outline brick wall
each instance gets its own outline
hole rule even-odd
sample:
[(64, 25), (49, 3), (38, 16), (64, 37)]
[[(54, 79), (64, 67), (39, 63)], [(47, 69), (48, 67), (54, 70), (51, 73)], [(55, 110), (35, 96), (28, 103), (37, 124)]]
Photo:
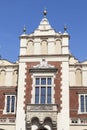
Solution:
[[(60, 107), (61, 101), (60, 99), (61, 95), (61, 79), (62, 81), (61, 76), (61, 71), (62, 67), (61, 69), (61, 63), (59, 62), (49, 62), (47, 63), (53, 66), (56, 66), (54, 67), (58, 69), (58, 71), (55, 75), (55, 79), (54, 82), (55, 86), (54, 90), (55, 92), (54, 96), (55, 100), (55, 104), (58, 104)], [(25, 83), (26, 81), (25, 90), (25, 98), (24, 96), (25, 100), (25, 103), (24, 101), (25, 105), (25, 108), (23, 109), (26, 109), (26, 105), (29, 103), (31, 103), (31, 99), (32, 97), (31, 93), (32, 87), (32, 80), (31, 76), (32, 76), (30, 72), (29, 74), (29, 69), (38, 64), (40, 63), (38, 62), (33, 62), (29, 63), (26, 63), (27, 66), (26, 71), (27, 69), (26, 76)], [(59, 106), (59, 110), (60, 112), (60, 108)]]
[(9, 94), (9, 95), (14, 93), (15, 95), (16, 93), (16, 89), (18, 88), (14, 87), (8, 87), (10, 88), (6, 87), (0, 87), (0, 118), (8, 118), (12, 117), (12, 118), (16, 116), (13, 114), (3, 114), (3, 112), (5, 104), (5, 94)]
[(83, 87), (70, 87), (70, 94), (69, 92), (70, 96), (70, 117), (73, 118), (87, 118), (87, 114), (80, 114), (78, 113), (79, 103), (79, 95), (77, 95), (83, 93), (81, 94), (86, 93), (87, 93), (87, 88), (82, 86)]

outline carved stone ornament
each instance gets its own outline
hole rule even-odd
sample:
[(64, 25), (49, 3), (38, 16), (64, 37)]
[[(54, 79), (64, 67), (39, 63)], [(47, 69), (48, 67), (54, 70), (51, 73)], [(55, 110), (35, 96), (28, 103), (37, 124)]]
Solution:
[(48, 62), (44, 59), (41, 60), (43, 61), (39, 62), (41, 63), (33, 67), (29, 70), (32, 74), (33, 73), (38, 72), (36, 73), (40, 72), (44, 73), (45, 72), (50, 72), (48, 73), (52, 72), (53, 72), (53, 73), (57, 71), (58, 69), (51, 65), (47, 63)]

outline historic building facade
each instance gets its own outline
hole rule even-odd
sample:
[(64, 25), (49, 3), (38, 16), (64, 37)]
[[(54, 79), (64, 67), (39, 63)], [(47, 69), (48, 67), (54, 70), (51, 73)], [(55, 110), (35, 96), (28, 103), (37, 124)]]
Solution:
[(20, 49), (19, 60), (15, 63), (10, 63), (9, 61), (2, 59), (0, 61), (0, 129), (3, 130), (60, 130), (87, 130), (87, 61), (79, 62), (74, 56), (70, 54), (69, 45), (69, 41), (70, 37), (66, 30), (66, 26), (63, 33), (59, 33), (54, 30), (49, 23), (46, 17), (46, 11), (44, 11), (44, 16), (40, 23), (38, 27), (34, 32), (30, 34), (26, 34), (26, 30), (24, 28), (24, 33), (20, 37)]

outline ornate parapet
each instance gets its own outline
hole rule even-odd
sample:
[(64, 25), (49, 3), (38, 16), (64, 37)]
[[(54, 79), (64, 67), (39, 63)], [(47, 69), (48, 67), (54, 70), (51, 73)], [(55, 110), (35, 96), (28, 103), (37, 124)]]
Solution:
[(15, 121), (17, 119), (13, 118), (0, 118), (0, 126), (2, 124), (6, 125), (7, 124), (14, 124), (15, 125), (16, 124)]
[(44, 111), (48, 111), (57, 112), (58, 110), (58, 108), (56, 104), (28, 104), (27, 107), (27, 112), (33, 111), (36, 112), (34, 111), (38, 112), (37, 111), (41, 112)]

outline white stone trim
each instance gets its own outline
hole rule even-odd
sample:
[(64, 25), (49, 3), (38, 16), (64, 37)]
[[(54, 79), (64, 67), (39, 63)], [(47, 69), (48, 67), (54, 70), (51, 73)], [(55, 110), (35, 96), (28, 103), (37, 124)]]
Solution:
[(26, 66), (27, 68), (26, 63), (19, 63), (19, 77), (18, 82), (19, 80), (18, 85), (18, 91), (17, 104), (17, 108), (16, 123), (16, 130), (20, 130), (21, 129), (25, 130), (25, 109), (24, 111), (25, 103), (24, 105), (25, 97), (24, 99), (25, 93), (25, 88), (26, 82), (25, 81), (26, 77), (25, 72), (26, 74)]
[[(40, 56), (36, 55), (38, 56), (33, 56), (29, 57), (25, 56), (27, 57), (20, 57), (20, 62), (25, 62), (23, 63), (28, 62), (37, 62), (35, 61), (40, 62), (43, 58), (47, 60), (45, 61), (52, 61), (57, 62), (55, 61), (60, 62), (64, 62), (65, 60), (65, 63), (68, 59), (69, 55), (63, 55), (59, 56), (61, 55), (54, 56), (50, 55), (52, 56), (48, 55), (48, 56), (43, 55), (43, 56), (38, 55)], [(30, 59), (31, 59), (31, 60), (30, 61)]]
[(62, 66), (61, 64), (62, 68), (62, 72), (61, 70), (62, 74), (62, 76), (61, 77), (62, 79), (61, 86), (62, 84), (61, 89), (62, 89), (61, 96), (62, 96), (61, 99), (62, 102), (61, 107), (60, 113), (58, 113), (57, 122), (59, 123), (57, 125), (59, 126), (57, 126), (59, 130), (64, 130), (62, 129), (67, 130), (69, 130), (69, 66), (68, 61), (66, 62), (62, 62)]

